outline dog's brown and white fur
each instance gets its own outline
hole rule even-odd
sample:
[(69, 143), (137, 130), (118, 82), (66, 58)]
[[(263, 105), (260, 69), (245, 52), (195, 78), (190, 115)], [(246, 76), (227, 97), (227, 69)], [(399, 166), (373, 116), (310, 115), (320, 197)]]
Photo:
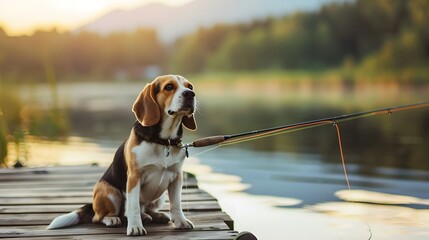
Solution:
[[(195, 94), (191, 83), (182, 76), (174, 75), (167, 75), (156, 78), (153, 82), (146, 85), (137, 98), (133, 106), (133, 111), (137, 119), (128, 138), (118, 149), (112, 163), (94, 188), (92, 204), (88, 204), (73, 212), (60, 216), (53, 220), (48, 229), (60, 228), (80, 223), (91, 222), (100, 222), (109, 227), (120, 226), (125, 219), (120, 217), (125, 213), (128, 222), (127, 229), (127, 235), (147, 235), (143, 224), (152, 221), (162, 223), (173, 222), (176, 228), (187, 229), (195, 228), (193, 223), (184, 216), (181, 205), (182, 175), (182, 165), (187, 151), (181, 147), (182, 125), (191, 130), (196, 130), (196, 125), (193, 114), (196, 106)], [(171, 219), (167, 213), (157, 212), (166, 198), (167, 192), (169, 193)]]

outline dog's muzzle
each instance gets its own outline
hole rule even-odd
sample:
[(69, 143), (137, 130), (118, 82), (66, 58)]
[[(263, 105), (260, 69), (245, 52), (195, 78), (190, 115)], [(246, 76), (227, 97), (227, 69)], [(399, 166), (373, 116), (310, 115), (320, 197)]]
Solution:
[[(190, 90), (185, 90), (187, 91), (182, 92), (181, 98), (182, 96), (182, 102), (181, 106), (178, 111), (179, 112), (187, 112), (185, 113), (190, 114), (194, 113), (195, 109), (195, 104), (196, 106), (195, 99), (195, 94), (194, 92)], [(177, 112), (172, 110), (168, 110), (168, 114), (171, 115), (173, 115), (177, 113)]]
[(181, 109), (181, 110), (188, 111), (190, 112), (188, 113), (193, 113), (195, 109), (195, 94), (194, 92), (190, 90), (187, 90), (182, 93), (183, 101), (183, 103)]

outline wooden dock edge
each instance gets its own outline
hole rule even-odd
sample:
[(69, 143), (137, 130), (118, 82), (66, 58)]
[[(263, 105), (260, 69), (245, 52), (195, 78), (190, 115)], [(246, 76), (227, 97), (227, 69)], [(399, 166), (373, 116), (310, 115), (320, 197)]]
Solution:
[[(81, 165), (77, 166), (63, 166), (13, 169), (0, 169), (0, 239), (108, 239), (127, 238), (125, 226), (117, 228), (108, 228), (99, 224), (84, 224), (57, 230), (46, 230), (46, 226), (57, 216), (74, 210), (92, 200), (92, 188), (104, 172), (105, 168), (89, 165)], [(214, 239), (237, 240), (253, 240), (257, 238), (249, 232), (238, 233), (234, 228), (234, 221), (227, 213), (223, 212), (216, 199), (206, 192), (198, 187), (197, 178), (187, 172), (182, 195), (182, 204), (185, 214), (195, 225), (195, 229), (189, 231), (177, 230), (172, 223), (160, 225), (156, 224), (145, 225), (151, 239)], [(168, 213), (168, 203), (160, 210)]]

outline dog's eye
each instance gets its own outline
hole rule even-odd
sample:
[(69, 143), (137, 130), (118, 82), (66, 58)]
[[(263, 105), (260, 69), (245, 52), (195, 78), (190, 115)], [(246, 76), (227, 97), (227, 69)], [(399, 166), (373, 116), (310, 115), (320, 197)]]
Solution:
[(190, 85), (187, 87), (191, 90), (193, 90), (193, 86), (191, 85)]
[(173, 88), (174, 88), (172, 84), (167, 84), (164, 88), (164, 90), (169, 91), (173, 90)]

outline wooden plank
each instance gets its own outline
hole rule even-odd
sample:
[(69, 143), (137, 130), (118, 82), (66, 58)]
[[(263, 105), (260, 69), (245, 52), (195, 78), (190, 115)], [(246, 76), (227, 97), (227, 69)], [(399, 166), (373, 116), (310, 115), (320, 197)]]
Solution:
[[(76, 187), (81, 187), (79, 186), (86, 187), (90, 186), (93, 187), (99, 180), (76, 179), (72, 181), (65, 180), (45, 181), (39, 181), (32, 179), (31, 181), (11, 182), (0, 182), (0, 189), (6, 189), (25, 188), (29, 189), (33, 188), (46, 187), (53, 187), (60, 188), (61, 186)], [(191, 179), (184, 182), (183, 188), (198, 188), (198, 184), (197, 184), (196, 180)]]
[(27, 213), (58, 213), (60, 214), (69, 212), (77, 209), (83, 206), (81, 205), (83, 204), (71, 204), (73, 205), (67, 204), (69, 205), (37, 205), (5, 206), (0, 206), (0, 213), (2, 214), (6, 214)]
[[(83, 204), (61, 204), (57, 205), (20, 205), (0, 206), (0, 213), (6, 214), (25, 213), (67, 213), (75, 210), (83, 206)], [(221, 209), (217, 201), (196, 201), (194, 202), (183, 202), (182, 207), (184, 211), (220, 211)], [(161, 210), (169, 210), (169, 205), (165, 204)]]
[[(59, 191), (64, 189), (57, 188), (53, 188), (54, 190), (49, 188), (41, 189), (42, 188), (35, 189), (31, 189), (31, 193), (27, 188), (13, 189), (0, 189), (0, 198), (19, 198), (42, 197), (46, 197), (50, 198), (55, 197), (61, 198), (62, 197), (92, 197), (93, 192), (92, 194), (93, 188), (91, 187), (84, 190), (80, 188), (70, 188), (66, 191)], [(183, 195), (209, 195), (208, 193), (200, 189), (196, 188), (185, 188), (181, 191)]]
[[(0, 189), (5, 189), (26, 188), (28, 189), (33, 187), (38, 188), (42, 186), (45, 187), (56, 187), (58, 188), (62, 186), (75, 187), (84, 186), (82, 187), (89, 186), (94, 186), (98, 181), (100, 176), (94, 179), (88, 178), (90, 179), (80, 177), (80, 175), (78, 179), (76, 176), (72, 179), (71, 178), (67, 179), (47, 179), (39, 181), (39, 178), (32, 178), (28, 177), (24, 180), (20, 181), (0, 181)], [(183, 188), (198, 188), (197, 182), (195, 178), (189, 178), (184, 180)]]
[[(0, 197), (0, 206), (15, 205), (42, 205), (51, 204), (55, 205), (62, 204), (86, 204), (92, 202), (92, 194), (87, 194), (90, 196), (65, 196), (61, 197), (57, 196), (51, 197), (20, 197), (18, 198)], [(206, 193), (202, 193), (190, 194), (182, 194), (182, 201), (201, 201), (216, 200), (212, 196)]]
[(25, 213), (21, 213), (19, 214), (0, 214), (0, 226), (17, 226), (38, 225), (47, 225), (56, 217), (60, 215), (61, 214), (55, 213), (49, 213), (45, 214), (37, 213), (33, 214)]
[[(49, 192), (56, 191), (60, 192), (63, 191), (92, 191), (95, 184), (98, 180), (94, 181), (82, 180), (81, 181), (67, 182), (69, 181), (42, 182), (34, 181), (30, 183), (24, 182), (19, 183), (17, 182), (4, 183), (0, 183), (0, 195), (5, 194), (2, 196), (7, 196), (7, 193), (16, 190), (26, 191), (31, 190), (32, 192), (41, 191)], [(183, 184), (183, 189), (193, 189), (198, 188), (196, 181), (188, 182)]]
[[(21, 213), (17, 214), (0, 214), (0, 226), (21, 226), (42, 225), (48, 225), (54, 218), (59, 216), (61, 214), (55, 213)], [(230, 222), (231, 219), (225, 212), (217, 211), (215, 212), (186, 212), (185, 215), (191, 220), (197, 222), (204, 221), (221, 220), (225, 222)]]
[[(84, 197), (75, 197), (70, 197), (40, 197), (18, 198), (0, 198), (0, 207), (6, 206), (29, 205), (45, 205), (50, 204), (54, 205), (73, 204), (79, 204), (84, 205), (92, 202), (92, 196)], [(186, 194), (182, 196), (182, 201), (186, 202), (204, 201), (208, 201), (215, 200), (211, 195), (205, 194), (198, 194), (196, 195)]]
[[(65, 191), (51, 191), (37, 190), (31, 189), (30, 192), (27, 188), (25, 192), (21, 189), (13, 189), (9, 190), (1, 189), (0, 192), (0, 205), (1, 203), (1, 199), (5, 199), (12, 198), (16, 199), (23, 198), (53, 198), (76, 197), (92, 197), (92, 188), (87, 190), (88, 191), (83, 191), (78, 188), (77, 189)], [(210, 194), (200, 189), (196, 188), (190, 188), (188, 189), (186, 188), (181, 191), (184, 197), (188, 196), (190, 200), (194, 198), (191, 198), (197, 196), (202, 196), (206, 197), (210, 196), (212, 198)]]
[(27, 198), (0, 198), (0, 205), (4, 206), (9, 205), (30, 205), (35, 204), (33, 205), (44, 204), (42, 205), (49, 204), (56, 204), (54, 205), (63, 204), (84, 204), (92, 202), (92, 197), (64, 197), (60, 198), (54, 197), (55, 198), (43, 197), (31, 197)]
[[(98, 234), (104, 234), (115, 233), (126, 234), (126, 227), (108, 228), (101, 224), (84, 224), (80, 225), (76, 225), (68, 228), (53, 230), (46, 230), (47, 225), (30, 226), (0, 227), (0, 236), (5, 237), (17, 237), (21, 238), (30, 237), (44, 237), (57, 236), (78, 235), (79, 233), (83, 233), (87, 235)], [(228, 226), (222, 221), (209, 221), (207, 222), (202, 221), (194, 223), (195, 227), (195, 231), (205, 231), (226, 230), (230, 230)], [(144, 225), (149, 234), (151, 233), (168, 232), (181, 232), (185, 230), (176, 230), (171, 222), (167, 224), (150, 224)]]
[(48, 193), (52, 192), (60, 194), (63, 192), (90, 192), (92, 193), (94, 186), (63, 186), (55, 187), (57, 186), (48, 187), (42, 186), (36, 187), (32, 187), (30, 192), (28, 187), (27, 186), (23, 186), (19, 188), (4, 189), (0, 189), (0, 196), (9, 196), (9, 193), (12, 194), (15, 192), (18, 193), (24, 193), (35, 194), (39, 193), (43, 194), (44, 193)]
[(84, 178), (88, 180), (97, 180), (101, 177), (101, 173), (80, 173), (78, 179), (76, 174), (52, 174), (48, 173), (46, 174), (23, 174), (11, 175), (3, 176), (5, 175), (0, 175), (0, 182), (7, 182), (30, 181), (34, 180), (41, 181), (49, 181), (62, 180), (62, 181), (66, 180), (73, 181), (78, 180), (78, 181)]
[(0, 168), (0, 175), (4, 175), (31, 174), (55, 173), (92, 173), (97, 172), (102, 173), (108, 168), (106, 167), (102, 167), (91, 165), (77, 165), (75, 166), (58, 166), (40, 167), (36, 167), (14, 168)]
[(0, 182), (0, 189), (8, 189), (21, 188), (25, 188), (30, 189), (34, 187), (42, 187), (40, 186), (49, 187), (53, 187), (70, 186), (76, 187), (81, 186), (86, 187), (84, 186), (89, 186), (93, 187), (98, 180), (97, 180), (78, 179), (80, 180), (68, 181), (59, 180), (55, 181), (40, 181), (34, 180), (30, 181), (14, 182)]
[[(194, 229), (195, 230), (188, 231), (159, 232), (155, 234), (150, 232), (147, 236), (139, 237), (138, 239), (163, 240), (181, 240), (185, 239), (190, 240), (214, 240), (212, 239), (221, 240), (232, 240), (238, 233), (235, 231), (230, 230), (226, 231), (222, 230), (218, 231), (213, 230), (208, 233), (207, 231), (198, 231)], [(112, 233), (114, 234), (106, 233), (98, 235), (91, 235), (79, 233), (74, 234), (76, 235), (62, 236), (49, 236), (49, 239), (55, 240), (60, 239), (86, 239), (103, 240), (114, 239), (112, 240), (121, 239), (137, 239), (137, 237), (133, 236), (127, 236), (123, 233)], [(31, 237), (31, 239), (38, 240), (47, 240), (46, 235), (41, 237)], [(18, 239), (16, 238), (11, 238), (7, 237), (1, 239)]]
[[(0, 182), (4, 180), (5, 181), (25, 179), (33, 178), (68, 178), (72, 178), (79, 174), (79, 176), (92, 177), (99, 179), (103, 174), (107, 168), (103, 168), (94, 166), (90, 166), (88, 167), (50, 167), (38, 168), (30, 169), (32, 168), (12, 169), (4, 169), (0, 168)], [(195, 176), (192, 174), (184, 172), (184, 177), (190, 179), (195, 179)]]
[(5, 199), (36, 198), (54, 198), (77, 197), (92, 197), (93, 193), (92, 192), (92, 188), (91, 188), (86, 191), (82, 191), (81, 189), (77, 189), (74, 191), (60, 191), (62, 192), (56, 191), (44, 191), (38, 190), (36, 191), (32, 189), (30, 193), (28, 190), (25, 192), (20, 189), (19, 190), (15, 189), (11, 189), (10, 191), (6, 190), (0, 190), (0, 205), (1, 203), (1, 199)]
[[(58, 180), (63, 181), (67, 180), (68, 181), (80, 181), (83, 179), (94, 181), (98, 181), (103, 174), (102, 172), (98, 173), (79, 173), (79, 178), (76, 177), (77, 173), (57, 174), (48, 173), (38, 174), (18, 174), (14, 175), (10, 174), (6, 175), (0, 175), (0, 182), (2, 183), (9, 182), (13, 182), (30, 181), (34, 180), (43, 182), (44, 181), (54, 181)], [(187, 177), (189, 178), (184, 178), (185, 182), (187, 180), (193, 182), (196, 180), (192, 177)]]

